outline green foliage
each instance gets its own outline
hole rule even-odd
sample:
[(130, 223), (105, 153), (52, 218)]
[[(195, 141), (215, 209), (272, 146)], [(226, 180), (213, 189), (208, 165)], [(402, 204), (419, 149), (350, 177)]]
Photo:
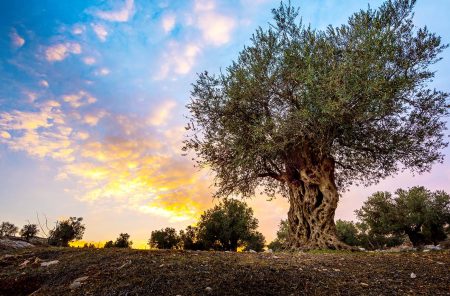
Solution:
[(281, 220), (279, 224), (279, 228), (277, 232), (277, 236), (268, 246), (268, 248), (274, 251), (281, 251), (287, 248), (287, 246), (289, 235), (289, 226), (287, 218), (286, 220)]
[(104, 246), (104, 248), (113, 248), (114, 247), (114, 243), (111, 239), (110, 241), (107, 241)]
[(252, 240), (256, 241), (261, 238), (256, 231), (258, 224), (258, 220), (253, 217), (253, 210), (244, 202), (233, 199), (225, 199), (213, 208), (208, 210), (203, 213), (198, 224), (199, 238), (204, 244), (207, 249), (226, 250), (236, 251), (238, 247), (250, 244)]
[(441, 39), (425, 27), (419, 28), (414, 25), (413, 16), (414, 0), (388, 0), (379, 8), (358, 11), (349, 18), (347, 23), (337, 27), (328, 26), (325, 30), (315, 30), (309, 26), (304, 26), (298, 16), (298, 10), (282, 3), (279, 8), (273, 10), (274, 22), (268, 29), (259, 28), (251, 38), (251, 44), (243, 49), (236, 60), (220, 75), (202, 72), (193, 86), (191, 103), (187, 106), (191, 115), (187, 129), (191, 131), (183, 149), (195, 151), (199, 165), (210, 167), (216, 174), (217, 196), (253, 196), (256, 188), (264, 188), (268, 194), (285, 193), (285, 184), (302, 178), (298, 173), (307, 164), (326, 159), (334, 160), (336, 181), (342, 188), (356, 182), (366, 184), (374, 183), (405, 168), (420, 172), (429, 170), (432, 164), (443, 159), (441, 151), (447, 144), (444, 138), (447, 93), (427, 87), (435, 73), (429, 67), (440, 60), (440, 54), (448, 46), (441, 43)]
[(20, 236), (28, 240), (33, 237), (35, 237), (39, 231), (36, 224), (27, 224), (23, 226), (23, 227), (20, 231)]
[(152, 231), (151, 236), (149, 243), (150, 247), (161, 249), (173, 249), (178, 248), (181, 241), (179, 236), (174, 228), (167, 227), (164, 229)]
[(387, 192), (378, 192), (369, 197), (360, 210), (356, 211), (358, 218), (368, 225), (370, 232), (376, 235), (407, 235), (415, 247), (429, 243), (436, 244), (446, 238), (445, 228), (450, 222), (450, 196), (443, 191), (438, 191), (432, 192), (422, 187), (414, 187), (407, 190), (399, 189), (395, 192), (395, 196)]
[(347, 244), (347, 245), (354, 246), (360, 245), (360, 242), (358, 236), (358, 230), (354, 223), (355, 222), (349, 221), (337, 220), (336, 223), (336, 229), (338, 237), (341, 241)]
[(265, 238), (262, 233), (258, 232), (255, 232), (246, 240), (245, 245), (244, 251), (249, 251), (254, 250), (252, 251), (260, 252), (264, 250), (265, 242)]
[(130, 236), (128, 233), (121, 233), (114, 243), (114, 247), (119, 248), (131, 248), (133, 242), (129, 240)]
[(13, 224), (9, 222), (2, 222), (2, 224), (0, 226), (0, 237), (5, 236), (15, 236), (15, 235), (18, 231), (18, 227)]
[(362, 247), (368, 250), (371, 250), (387, 248), (397, 246), (403, 243), (403, 237), (398, 235), (384, 234), (374, 233), (373, 231), (369, 231), (368, 225), (364, 223), (354, 223), (353, 221), (349, 221), (338, 220), (336, 223), (336, 228), (337, 234), (339, 239), (345, 243), (351, 246), (357, 246)]
[(78, 217), (69, 217), (71, 218), (61, 221), (57, 221), (54, 229), (50, 231), (48, 240), (50, 245), (58, 246), (67, 247), (70, 241), (78, 240), (82, 239), (85, 230), (85, 226), (86, 225), (82, 224), (83, 217), (76, 218)]

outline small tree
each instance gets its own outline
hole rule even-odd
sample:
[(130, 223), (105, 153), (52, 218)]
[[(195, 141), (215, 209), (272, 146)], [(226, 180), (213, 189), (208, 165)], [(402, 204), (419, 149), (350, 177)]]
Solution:
[(370, 196), (361, 209), (356, 212), (358, 217), (369, 226), (371, 233), (379, 235), (401, 235), (406, 234), (414, 246), (420, 246), (428, 243), (432, 243), (436, 244), (440, 241), (446, 238), (445, 228), (444, 227), (450, 223), (450, 196), (443, 191), (432, 192), (422, 187), (414, 187), (408, 190), (397, 189), (394, 196), (388, 192), (377, 192)]
[(17, 227), (13, 224), (9, 222), (2, 222), (2, 224), (0, 226), (0, 236), (15, 236), (15, 235), (18, 231), (18, 227)]
[(351, 246), (356, 246), (360, 244), (360, 242), (358, 238), (358, 230), (355, 225), (354, 222), (350, 221), (337, 220), (336, 223), (336, 229), (338, 238), (343, 242)]
[(114, 247), (114, 243), (111, 239), (110, 241), (107, 241), (104, 246), (104, 248), (110, 248)]
[(50, 231), (48, 240), (50, 245), (58, 246), (67, 247), (70, 241), (78, 240), (82, 239), (85, 230), (85, 226), (86, 225), (82, 224), (83, 217), (76, 218), (78, 217), (69, 217), (71, 218), (61, 221), (57, 221), (54, 229)]
[(277, 236), (268, 246), (268, 248), (274, 251), (280, 251), (285, 249), (288, 247), (289, 229), (289, 224), (288, 220), (281, 220), (279, 224), (279, 228), (277, 232)]
[(265, 238), (263, 234), (259, 232), (255, 232), (248, 238), (244, 244), (245, 246), (244, 250), (247, 251), (254, 250), (252, 251), (260, 252), (264, 250), (265, 242)]
[(36, 236), (39, 231), (37, 225), (35, 224), (27, 224), (23, 226), (23, 227), (20, 231), (20, 236), (24, 238), (28, 241), (31, 238)]
[(132, 244), (132, 241), (129, 240), (130, 236), (128, 233), (121, 233), (114, 243), (114, 247), (121, 248), (131, 248)]
[(188, 250), (203, 250), (204, 246), (203, 242), (199, 239), (198, 232), (198, 227), (188, 226), (185, 230), (180, 230), (179, 236), (182, 244), (183, 249)]
[(174, 228), (167, 227), (167, 228), (159, 230), (152, 231), (151, 236), (149, 243), (150, 247), (161, 249), (174, 249), (179, 247), (180, 242), (180, 238)]
[(244, 202), (233, 199), (225, 199), (213, 208), (206, 211), (202, 214), (198, 224), (200, 240), (205, 244), (205, 247), (221, 250), (227, 250), (236, 251), (238, 247), (243, 246), (250, 241), (255, 234), (258, 226), (258, 220), (253, 217), (253, 210)]

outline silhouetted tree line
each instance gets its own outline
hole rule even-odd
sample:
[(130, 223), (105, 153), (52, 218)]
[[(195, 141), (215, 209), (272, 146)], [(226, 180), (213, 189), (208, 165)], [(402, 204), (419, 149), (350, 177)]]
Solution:
[(205, 211), (201, 216), (196, 226), (188, 226), (185, 230), (181, 230), (179, 233), (173, 228), (168, 227), (164, 229), (152, 231), (149, 245), (154, 248), (163, 249), (207, 250), (212, 250), (235, 251), (239, 248), (246, 250), (262, 251), (265, 244), (265, 239), (263, 235), (256, 230), (258, 226), (258, 221), (253, 215), (253, 210), (244, 202), (233, 199), (225, 199), (213, 208)]

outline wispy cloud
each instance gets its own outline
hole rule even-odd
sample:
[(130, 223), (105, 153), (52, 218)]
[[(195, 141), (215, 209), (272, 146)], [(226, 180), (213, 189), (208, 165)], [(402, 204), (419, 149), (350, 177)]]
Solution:
[(125, 0), (123, 7), (117, 10), (105, 11), (99, 11), (95, 14), (100, 18), (108, 21), (115, 22), (126, 22), (133, 17), (135, 10), (134, 5), (134, 1), (132, 0)]
[(171, 13), (164, 15), (162, 18), (162, 22), (161, 22), (163, 29), (165, 33), (170, 33), (168, 32), (172, 31), (176, 24), (176, 16), (173, 14), (169, 14)]
[(106, 29), (106, 27), (100, 24), (91, 24), (93, 30), (95, 34), (96, 34), (100, 41), (105, 42), (107, 38), (108, 34), (108, 32)]
[(61, 43), (53, 45), (47, 48), (45, 53), (46, 57), (47, 60), (52, 62), (55, 61), (61, 61), (65, 59), (69, 54), (80, 54), (82, 51), (81, 45), (79, 43), (73, 42), (67, 42), (65, 43)]
[(156, 126), (160, 126), (166, 124), (172, 110), (175, 108), (176, 104), (175, 102), (171, 100), (167, 100), (162, 103), (156, 107), (152, 113), (147, 121), (150, 125)]
[(95, 103), (97, 99), (88, 93), (82, 90), (77, 93), (64, 95), (62, 98), (63, 98), (64, 102), (65, 102), (69, 103), (71, 107), (76, 108), (77, 108)]
[(13, 46), (17, 48), (18, 48), (22, 47), (25, 43), (25, 39), (19, 35), (16, 31), (17, 30), (13, 30), (10, 34), (11, 41)]
[(162, 63), (159, 70), (153, 78), (157, 80), (162, 80), (167, 78), (171, 74), (183, 75), (188, 74), (194, 65), (197, 57), (201, 50), (199, 46), (195, 43), (180, 44), (180, 43), (174, 41), (169, 44), (166, 52), (163, 56)]

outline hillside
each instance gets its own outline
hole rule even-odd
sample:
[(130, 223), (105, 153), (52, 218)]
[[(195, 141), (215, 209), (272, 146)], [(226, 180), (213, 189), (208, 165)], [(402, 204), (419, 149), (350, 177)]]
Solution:
[(318, 252), (293, 254), (208, 252), (123, 250), (117, 249), (36, 248), (0, 252), (0, 295), (104, 295), (360, 295), (450, 295), (450, 251), (406, 253)]

